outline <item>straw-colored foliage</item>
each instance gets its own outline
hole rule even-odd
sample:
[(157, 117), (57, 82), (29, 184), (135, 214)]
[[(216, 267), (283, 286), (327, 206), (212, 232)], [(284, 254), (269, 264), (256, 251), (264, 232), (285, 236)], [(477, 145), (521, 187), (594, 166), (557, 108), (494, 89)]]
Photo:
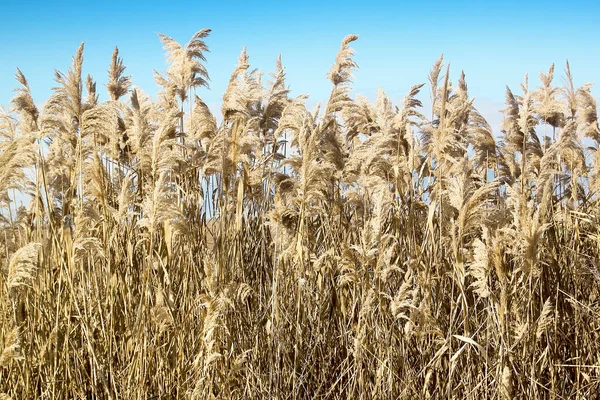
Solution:
[[(519, 95), (507, 88), (502, 132), (495, 133), (470, 98), (464, 73), (456, 79), (441, 57), (429, 73), (430, 110), (422, 109), (422, 84), (414, 85), (397, 107), (382, 90), (375, 101), (351, 94), (357, 35), (346, 36), (327, 76), (332, 93), (322, 108), (307, 110), (305, 96), (291, 98), (280, 57), (270, 78), (251, 68), (249, 55), (244, 47), (224, 95), (220, 117), (201, 98), (210, 78), (205, 66), (210, 30), (204, 28), (183, 45), (162, 34), (168, 69), (155, 75), (161, 90), (155, 100), (133, 86), (117, 48), (109, 64), (106, 101), (101, 101), (93, 78), (84, 76), (84, 48), (80, 46), (67, 73), (56, 72), (56, 89), (40, 109), (23, 73), (17, 69), (18, 86), (11, 107), (0, 114), (0, 258), (0, 398), (235, 399), (596, 398), (600, 392), (600, 165), (598, 112), (589, 84), (575, 88), (568, 63), (563, 87), (554, 86), (554, 66), (540, 77), (540, 86), (531, 90), (526, 80)], [(29, 195), (28, 205), (16, 208), (15, 196)]]

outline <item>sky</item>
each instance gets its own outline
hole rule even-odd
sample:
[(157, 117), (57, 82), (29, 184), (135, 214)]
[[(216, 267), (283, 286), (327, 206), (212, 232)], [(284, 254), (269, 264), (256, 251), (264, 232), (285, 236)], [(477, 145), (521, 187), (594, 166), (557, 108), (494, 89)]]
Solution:
[[(212, 28), (206, 65), (211, 79), (210, 90), (202, 89), (197, 93), (216, 111), (240, 51), (246, 45), (252, 66), (266, 72), (273, 72), (277, 55), (281, 54), (292, 95), (310, 94), (309, 105), (327, 99), (331, 86), (326, 77), (343, 37), (351, 32), (360, 36), (352, 45), (356, 51), (355, 60), (359, 66), (353, 83), (354, 93), (375, 100), (377, 88), (382, 88), (398, 106), (411, 86), (426, 82), (430, 67), (442, 53), (451, 66), (451, 77), (455, 82), (463, 69), (476, 105), (494, 128), (500, 124), (506, 84), (517, 93), (525, 75), (529, 74), (531, 87), (539, 85), (538, 74), (556, 62), (556, 85), (562, 84), (565, 61), (569, 60), (576, 85), (600, 81), (600, 56), (598, 50), (600, 35), (600, 6), (597, 2), (576, 0), (564, 1), (390, 1), (297, 1), (292, 2), (206, 1), (71, 1), (3, 0), (0, 24), (0, 105), (8, 107), (17, 83), (13, 77), (18, 66), (28, 79), (36, 102), (42, 104), (51, 92), (55, 69), (66, 72), (79, 43), (85, 42), (84, 72), (96, 78), (102, 101), (108, 99), (104, 87), (112, 51), (117, 45), (135, 85), (154, 96), (158, 90), (153, 78), (153, 69), (163, 72), (166, 68), (164, 54), (157, 33), (163, 33), (182, 43), (186, 43), (195, 32), (203, 28)], [(600, 90), (594, 87), (593, 92), (597, 98)], [(426, 102), (428, 91), (420, 97)]]

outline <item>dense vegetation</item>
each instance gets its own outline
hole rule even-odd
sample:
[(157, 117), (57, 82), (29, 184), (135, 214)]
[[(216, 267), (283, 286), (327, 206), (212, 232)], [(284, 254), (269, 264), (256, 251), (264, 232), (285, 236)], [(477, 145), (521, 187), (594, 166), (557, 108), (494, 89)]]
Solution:
[[(222, 117), (215, 117), (195, 91), (207, 85), (205, 28), (184, 45), (160, 34), (167, 56), (168, 71), (155, 76), (161, 91), (154, 100), (133, 86), (116, 48), (105, 85), (110, 100), (99, 103), (95, 81), (83, 75), (83, 45), (78, 49), (68, 73), (56, 72), (56, 87), (41, 109), (35, 104), (25, 76), (17, 70), (18, 85), (10, 109), (0, 115), (0, 182), (2, 214), (0, 237), (0, 398), (200, 398), (240, 399), (335, 398), (593, 398), (600, 390), (600, 218), (597, 214), (600, 204), (600, 132), (595, 101), (588, 85), (575, 88), (567, 63), (563, 88), (553, 86), (554, 68), (540, 75), (541, 86), (532, 90), (525, 80), (518, 95), (507, 89), (502, 133), (499, 139), (473, 105), (463, 73), (454, 84), (440, 57), (428, 75), (431, 110), (424, 111), (419, 96), (425, 85), (414, 86), (397, 108), (382, 91), (375, 102), (351, 94), (354, 34), (345, 38), (328, 75), (332, 93), (323, 107), (307, 111), (304, 97), (290, 98), (281, 61), (268, 80), (252, 69), (244, 49), (223, 96)], [(15, 207), (18, 192), (31, 196), (27, 207)]]

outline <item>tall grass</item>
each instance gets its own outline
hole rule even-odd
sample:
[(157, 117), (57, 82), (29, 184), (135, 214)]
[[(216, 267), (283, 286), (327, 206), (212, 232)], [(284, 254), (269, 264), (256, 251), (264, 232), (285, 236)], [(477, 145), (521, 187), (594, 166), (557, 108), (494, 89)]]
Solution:
[[(281, 59), (269, 79), (251, 68), (247, 50), (242, 51), (223, 98), (221, 118), (215, 117), (197, 93), (210, 79), (204, 64), (210, 30), (204, 29), (183, 45), (162, 34), (169, 68), (155, 77), (162, 90), (155, 100), (133, 86), (117, 48), (112, 57), (106, 86), (109, 100), (100, 103), (95, 80), (83, 75), (84, 45), (79, 48), (67, 73), (56, 72), (56, 88), (40, 110), (21, 71), (11, 109), (2, 114), (0, 130), (0, 183), (1, 195), (0, 398), (197, 398), (201, 399), (400, 398), (594, 398), (600, 390), (600, 302), (599, 129), (596, 104), (588, 84), (575, 89), (567, 63), (564, 87), (554, 87), (554, 67), (540, 76), (541, 86), (532, 90), (525, 80), (518, 95), (507, 88), (502, 134), (499, 140), (472, 102), (463, 73), (455, 82), (441, 57), (428, 75), (432, 109), (424, 110), (419, 98), (424, 85), (415, 85), (397, 107), (382, 91), (375, 102), (351, 95), (355, 34), (345, 37), (328, 76), (331, 95), (321, 109), (307, 110), (304, 97), (290, 98)], [(16, 208), (15, 192), (26, 193), (32, 198), (27, 207)]]

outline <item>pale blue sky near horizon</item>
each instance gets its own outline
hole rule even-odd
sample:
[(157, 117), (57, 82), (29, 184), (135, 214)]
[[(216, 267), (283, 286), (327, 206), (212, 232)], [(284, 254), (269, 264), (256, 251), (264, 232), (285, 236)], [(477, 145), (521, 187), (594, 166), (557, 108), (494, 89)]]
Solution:
[[(201, 28), (212, 28), (212, 33), (206, 41), (210, 49), (206, 63), (211, 79), (211, 90), (201, 89), (198, 94), (214, 109), (219, 109), (222, 96), (241, 49), (246, 45), (252, 66), (267, 73), (273, 71), (276, 57), (281, 53), (292, 95), (310, 94), (309, 104), (326, 99), (332, 86), (325, 77), (333, 62), (341, 40), (346, 34), (355, 33), (361, 37), (353, 45), (359, 67), (355, 74), (354, 92), (375, 99), (377, 88), (382, 88), (397, 105), (412, 85), (426, 82), (430, 68), (442, 52), (451, 64), (451, 78), (456, 81), (461, 70), (465, 71), (471, 95), (476, 98), (476, 104), (495, 129), (499, 124), (506, 84), (517, 92), (525, 74), (529, 72), (531, 88), (537, 86), (539, 72), (547, 70), (551, 63), (556, 63), (555, 85), (561, 85), (565, 62), (569, 58), (576, 85), (600, 80), (598, 45), (600, 37), (600, 4), (590, 1), (474, 1), (382, 2), (331, 1), (324, 4), (315, 1), (260, 3), (234, 1), (226, 2), (128, 2), (20, 1), (5, 0), (2, 5), (0, 68), (0, 105), (8, 107), (15, 87), (14, 72), (18, 66), (28, 79), (36, 102), (43, 103), (54, 85), (54, 70), (67, 71), (73, 54), (80, 43), (85, 42), (84, 73), (92, 75), (97, 82), (102, 101), (107, 98), (104, 87), (112, 49), (117, 45), (135, 85), (154, 96), (158, 90), (153, 77), (153, 69), (164, 71), (166, 67), (162, 46), (156, 33), (165, 33), (183, 44)], [(420, 98), (426, 100), (429, 94), (425, 89)], [(598, 97), (598, 87), (592, 91)]]

